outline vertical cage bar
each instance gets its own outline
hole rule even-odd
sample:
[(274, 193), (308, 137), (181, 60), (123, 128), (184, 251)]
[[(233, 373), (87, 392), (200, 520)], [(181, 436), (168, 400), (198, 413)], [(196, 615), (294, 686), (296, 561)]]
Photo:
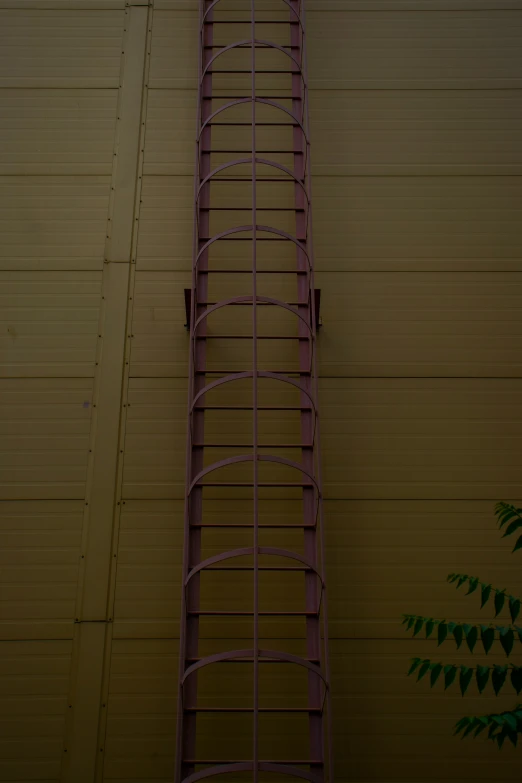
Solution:
[(253, 668), (253, 692), (254, 710), (253, 733), (253, 782), (258, 783), (259, 767), (259, 504), (258, 419), (258, 351), (257, 328), (257, 187), (256, 116), (256, 23), (255, 0), (251, 0), (251, 119), (252, 165), (251, 169), (252, 189), (252, 364), (253, 376), (252, 381), (253, 393), (253, 502), (254, 528), (253, 532), (254, 560), (254, 611), (253, 640), (254, 653)]

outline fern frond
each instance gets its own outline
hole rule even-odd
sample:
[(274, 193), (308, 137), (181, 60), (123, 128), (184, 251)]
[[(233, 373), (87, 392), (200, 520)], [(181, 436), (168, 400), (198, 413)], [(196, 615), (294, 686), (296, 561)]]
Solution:
[(507, 593), (505, 589), (501, 590), (483, 582), (477, 577), (455, 573), (447, 575), (447, 581), (451, 584), (456, 583), (457, 589), (467, 583), (469, 586), (466, 596), (471, 594), (480, 588), (481, 598), (481, 609), (485, 606), (491, 597), (494, 597), (495, 617), (499, 615), (503, 608), (507, 599), (511, 617), (513, 623), (515, 623), (519, 615), (521, 608), (521, 599), (517, 597)]
[[(522, 509), (516, 507), (511, 504), (500, 502), (495, 505), (495, 511), (499, 524), (499, 528), (502, 529), (509, 521), (509, 524), (504, 533), (503, 538), (511, 535), (522, 528)], [(514, 552), (522, 548), (522, 535), (520, 535), (517, 540), (512, 551)]]
[(490, 681), (496, 696), (500, 692), (508, 680), (518, 696), (522, 690), (522, 666), (517, 666), (513, 664), (469, 667), (465, 665), (446, 664), (428, 659), (423, 659), (416, 657), (412, 661), (408, 674), (409, 676), (417, 672), (417, 683), (430, 672), (430, 687), (434, 686), (443, 672), (445, 690), (451, 686), (459, 675), (458, 681), (461, 693), (463, 697), (474, 678), (479, 692), (483, 692)]
[(417, 635), (425, 627), (425, 638), (429, 639), (435, 628), (437, 629), (437, 637), (439, 647), (451, 635), (455, 641), (458, 650), (465, 639), (469, 649), (472, 654), (479, 638), (486, 654), (488, 654), (498, 633), (498, 639), (507, 657), (511, 654), (516, 638), (522, 643), (522, 627), (511, 625), (507, 626), (481, 625), (475, 625), (467, 623), (448, 622), (443, 620), (416, 615), (404, 614), (402, 623), (406, 625), (408, 631), (413, 628), (413, 636)]
[(518, 735), (522, 733), (522, 705), (517, 705), (516, 709), (502, 713), (479, 716), (471, 716), (460, 719), (457, 723), (455, 729), (455, 735), (461, 734), (463, 738), (471, 734), (476, 738), (483, 730), (488, 729), (488, 739), (495, 741), (500, 749), (506, 739), (510, 740), (515, 747), (518, 741)]

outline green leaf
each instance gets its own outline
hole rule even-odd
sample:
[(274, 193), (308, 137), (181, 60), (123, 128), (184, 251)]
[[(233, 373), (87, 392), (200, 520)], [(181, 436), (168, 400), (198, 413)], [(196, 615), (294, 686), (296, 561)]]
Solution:
[(455, 730), (455, 734), (456, 734), (460, 733), (463, 729), (467, 727), (472, 719), (468, 717), (463, 717), (456, 723)]
[(504, 666), (494, 665), (493, 669), (492, 678), (492, 683), (495, 693), (497, 697), (506, 680), (508, 668), (507, 664)]
[(481, 608), (483, 608), (486, 604), (490, 597), (492, 588), (492, 585), (485, 585), (482, 587), (481, 594)]
[(522, 536), (520, 536), (517, 540), (517, 541), (512, 551), (513, 553), (522, 548)]
[(514, 746), (515, 748), (517, 745), (518, 739), (518, 735), (517, 731), (508, 731), (508, 737)]
[(412, 659), (412, 663), (410, 668), (408, 672), (408, 676), (414, 673), (415, 671), (418, 667), (421, 662), (421, 658), (417, 657)]
[(498, 517), (500, 530), (509, 520), (519, 516), (516, 509), (512, 506), (507, 505), (502, 509), (497, 509), (496, 513)]
[(473, 737), (477, 737), (484, 729), (488, 727), (489, 723), (487, 716), (482, 716), (477, 719), (478, 724)]
[(499, 749), (501, 749), (506, 738), (507, 734), (507, 732), (503, 730), (496, 737), (496, 739)]
[(513, 648), (514, 642), (514, 631), (510, 628), (501, 628), (500, 631), (500, 641), (503, 648), (506, 654), (506, 657), (510, 655)]
[(510, 595), (509, 602), (509, 606), (511, 617), (512, 623), (515, 623), (517, 619), (520, 612), (521, 606), (521, 600), (517, 599)]
[(516, 512), (521, 512), (522, 509), (516, 509), (513, 505), (502, 502), (497, 504), (495, 508), (495, 513), (499, 519), (500, 529), (510, 519), (516, 516), (521, 516)]
[(476, 680), (479, 693), (483, 692), (489, 680), (490, 668), (487, 666), (478, 665), (476, 669)]
[(462, 696), (464, 696), (468, 688), (470, 683), (473, 676), (473, 669), (469, 667), (463, 665), (460, 667), (460, 671), (459, 682)]
[(518, 529), (522, 527), (522, 521), (519, 517), (510, 523), (507, 528), (502, 537), (506, 537), (512, 534)]
[(514, 689), (518, 695), (522, 690), (522, 667), (518, 667), (514, 666), (511, 671), (511, 682)]
[(443, 667), (441, 663), (436, 663), (438, 664), (435, 664), (431, 672), (430, 677), (430, 682), (432, 688), (436, 683), (443, 669)]
[(458, 623), (456, 623), (452, 621), (447, 624), (448, 633), (451, 634), (452, 634), (457, 624)]
[(457, 667), (454, 665), (446, 665), (444, 668), (445, 690), (454, 682), (456, 675), (457, 671)]
[(419, 633), (423, 626), (424, 622), (423, 618), (419, 617), (415, 622), (414, 631), (413, 635), (414, 637)]
[(482, 625), (481, 628), (481, 638), (484, 648), (485, 653), (487, 654), (491, 648), (494, 640), (495, 628)]
[(469, 724), (465, 730), (463, 734), (462, 739), (463, 739), (472, 732), (476, 725), (476, 719), (472, 717)]
[(520, 642), (522, 643), (522, 628), (517, 626), (515, 626), (515, 630), (518, 636)]
[[(492, 739), (494, 735), (498, 728), (498, 726), (495, 722), (491, 722), (489, 726), (488, 735), (488, 739)], [(492, 717), (495, 718), (495, 716)]]
[(435, 624), (435, 623), (433, 619), (429, 619), (426, 623), (426, 638), (430, 637), (433, 631)]
[(478, 638), (478, 629), (476, 626), (472, 626), (466, 634), (466, 640), (469, 648), (472, 653), (477, 642)]
[(504, 591), (497, 591), (495, 597), (494, 601), (495, 611), (495, 617), (497, 617), (502, 610), (504, 606), (506, 596)]
[(438, 646), (440, 646), (445, 640), (447, 636), (448, 631), (448, 627), (446, 623), (444, 622), (440, 622), (438, 626), (438, 632), (437, 630), (438, 638)]
[(457, 579), (459, 575), (454, 573), (452, 573), (447, 576), (447, 580), (449, 583), (453, 583)]
[(468, 577), (467, 575), (460, 575), (458, 579), (457, 588), (459, 588), (467, 581)]
[(517, 721), (513, 714), (509, 712), (505, 713), (503, 713), (502, 718), (503, 716), (504, 720), (513, 731), (517, 731)]
[(464, 634), (463, 629), (461, 625), (456, 625), (456, 626), (453, 631), (453, 635), (456, 642), (457, 648), (458, 649), (459, 649), (462, 643)]
[(430, 668), (430, 661), (426, 658), (422, 663), (422, 664), (419, 670), (417, 678), (417, 682), (418, 682), (423, 678)]
[(470, 595), (471, 594), (477, 589), (479, 582), (478, 578), (472, 578), (469, 583), (469, 588), (466, 594), (466, 595)]
[(415, 622), (415, 616), (409, 616), (408, 619), (407, 626), (407, 630), (410, 630), (414, 624)]

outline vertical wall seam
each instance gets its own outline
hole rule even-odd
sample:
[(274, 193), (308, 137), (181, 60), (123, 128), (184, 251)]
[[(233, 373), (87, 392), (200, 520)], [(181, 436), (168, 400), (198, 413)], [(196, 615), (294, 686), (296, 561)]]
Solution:
[(61, 779), (73, 783), (92, 783), (101, 775), (104, 743), (98, 742), (105, 726), (102, 694), (112, 638), (111, 616), (108, 610), (112, 570), (112, 547), (115, 528), (119, 519), (117, 502), (120, 474), (120, 450), (125, 369), (129, 351), (128, 326), (129, 287), (131, 283), (131, 256), (135, 234), (135, 218), (138, 189), (138, 171), (142, 158), (142, 120), (148, 29), (149, 6), (138, 5), (125, 9), (118, 101), (114, 140), (113, 167), (107, 224), (93, 413), (88, 491), (85, 502), (86, 522), (82, 537), (81, 570), (77, 595), (74, 647), (69, 707), (67, 762), (62, 764)]
[[(132, 344), (132, 327), (135, 295), (137, 248), (139, 232), (142, 188), (148, 94), (148, 80), (152, 39), (153, 3), (148, 8), (146, 49), (140, 123), (138, 164), (134, 214), (138, 219), (133, 220), (133, 234), (131, 250), (131, 263), (127, 307), (127, 321), (124, 364), (124, 370), (118, 451), (118, 473), (117, 477), (115, 515), (112, 544), (110, 581), (107, 616), (111, 622), (107, 627), (107, 638), (102, 686), (102, 695), (98, 743), (100, 747), (105, 747), (107, 726), (109, 693), (111, 670), (114, 607), (117, 581), (119, 537), (123, 502), (123, 478), (125, 451), (125, 443)], [(95, 782), (100, 783), (104, 777), (105, 753), (97, 766)]]

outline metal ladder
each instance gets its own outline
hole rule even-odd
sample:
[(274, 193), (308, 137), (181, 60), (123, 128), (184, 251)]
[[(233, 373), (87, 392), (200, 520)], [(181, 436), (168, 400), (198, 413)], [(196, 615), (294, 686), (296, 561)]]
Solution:
[[(175, 783), (191, 783), (210, 776), (242, 773), (241, 779), (278, 779), (282, 774), (320, 783), (333, 780), (332, 768), (330, 688), (317, 392), (316, 349), (319, 293), (314, 289), (309, 128), (304, 0), (269, 0), (235, 0), (200, 0), (192, 288), (186, 292), (187, 326), (190, 334), (188, 415), (179, 680)], [(249, 718), (249, 752), (205, 755), (199, 751), (209, 730), (199, 725), (203, 714), (223, 723), (230, 714)], [(235, 688), (206, 704), (197, 680), (210, 675), (219, 684), (224, 665), (247, 666), (249, 702), (234, 703)], [(297, 759), (286, 750), (284, 738), (277, 754), (263, 745), (263, 719), (290, 721), (301, 715), (296, 731), (304, 752)], [(268, 703), (261, 682), (266, 666), (286, 667), (301, 674), (302, 695), (278, 693), (276, 703)], [(300, 596), (300, 607), (288, 607), (284, 588), (266, 609), (265, 580), (297, 580), (287, 593)], [(205, 623), (237, 623), (247, 641), (237, 649), (227, 649), (227, 632), (206, 634)], [(219, 579), (226, 573), (233, 596), (244, 601), (239, 609), (220, 601), (220, 589), (205, 590), (205, 578)], [(300, 639), (287, 644), (284, 628), (299, 627)], [(266, 646), (273, 625), (279, 623), (282, 638)], [(239, 501), (239, 520), (226, 506)], [(224, 532), (225, 549), (219, 547), (219, 533)], [(205, 535), (212, 536), (213, 548), (206, 545)], [(290, 546), (280, 546), (286, 534)]]

